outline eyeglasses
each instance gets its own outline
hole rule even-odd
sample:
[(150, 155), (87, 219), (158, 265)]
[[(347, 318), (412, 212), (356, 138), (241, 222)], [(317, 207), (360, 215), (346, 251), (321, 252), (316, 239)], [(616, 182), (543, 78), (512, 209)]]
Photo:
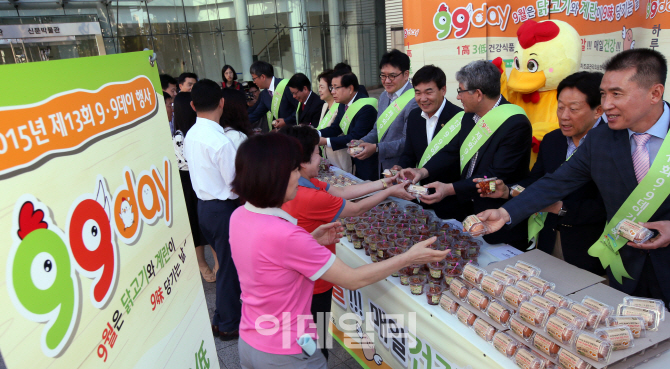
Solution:
[(463, 90), (459, 88), (457, 88), (457, 95), (459, 95), (464, 92), (475, 91), (479, 89), (467, 89)]
[(340, 88), (344, 88), (344, 86), (336, 86), (338, 87), (333, 86), (329, 86), (328, 88), (330, 92), (332, 92)]
[(391, 80), (389, 81), (393, 81), (398, 77), (402, 75), (403, 74), (390, 74), (388, 75), (380, 74), (380, 78), (382, 82), (386, 80), (387, 79)]

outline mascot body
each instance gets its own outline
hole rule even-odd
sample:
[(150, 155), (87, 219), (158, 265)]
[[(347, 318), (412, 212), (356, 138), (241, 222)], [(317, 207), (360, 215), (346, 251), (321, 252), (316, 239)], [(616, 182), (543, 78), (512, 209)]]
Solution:
[(545, 134), (559, 128), (557, 114), (557, 86), (566, 77), (578, 71), (580, 67), (581, 57), (581, 45), (579, 35), (574, 28), (565, 22), (557, 20), (550, 20), (539, 22), (529, 20), (518, 29), (512, 70), (508, 79), (505, 70), (504, 64), (501, 58), (496, 58), (493, 62), (501, 71), (501, 92), (508, 101), (522, 107), (525, 111), (532, 125), (533, 139), (532, 155), (530, 164), (531, 168), (536, 161), (540, 143)]

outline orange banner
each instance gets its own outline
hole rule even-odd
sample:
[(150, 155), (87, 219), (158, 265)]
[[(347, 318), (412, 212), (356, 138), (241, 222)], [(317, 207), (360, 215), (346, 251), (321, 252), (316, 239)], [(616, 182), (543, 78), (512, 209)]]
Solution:
[(4, 126), (0, 133), (0, 177), (17, 170), (39, 164), (49, 157), (75, 151), (111, 132), (130, 125), (150, 116), (157, 111), (156, 93), (150, 80), (144, 76), (139, 76), (130, 81), (106, 84), (96, 91), (76, 89), (57, 94), (43, 101), (33, 104), (21, 106), (11, 106), (0, 109), (0, 120)]

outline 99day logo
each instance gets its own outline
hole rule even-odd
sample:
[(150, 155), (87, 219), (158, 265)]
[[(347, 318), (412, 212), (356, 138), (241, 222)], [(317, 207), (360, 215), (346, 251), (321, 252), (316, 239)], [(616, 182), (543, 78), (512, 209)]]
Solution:
[(449, 37), (452, 27), (454, 28), (454, 37), (458, 39), (466, 36), (469, 31), (471, 25), (477, 28), (481, 28), (487, 25), (494, 26), (498, 25), (503, 32), (508, 22), (511, 10), (511, 6), (507, 4), (504, 9), (500, 6), (495, 6), (487, 7), (487, 3), (483, 3), (481, 7), (473, 10), (473, 6), (471, 2), (466, 7), (458, 7), (451, 13), (447, 4), (443, 2), (438, 7), (433, 19), (435, 29), (439, 32), (436, 34), (437, 40), (443, 40)]
[[(96, 309), (104, 309), (114, 295), (119, 277), (119, 249), (116, 241), (117, 235), (126, 244), (134, 244), (140, 236), (143, 221), (153, 224), (160, 217), (164, 215), (166, 225), (171, 226), (171, 197), (170, 162), (164, 157), (164, 181), (152, 165), (151, 172), (141, 172), (137, 187), (130, 170), (126, 167), (124, 175), (126, 181), (115, 192), (125, 197), (113, 200), (107, 188), (105, 178), (98, 175), (96, 194), (82, 194), (71, 204), (64, 232), (54, 223), (48, 206), (30, 194), (24, 194), (16, 202), (12, 218), (12, 234), (13, 242), (8, 254), (6, 278), (10, 300), (22, 316), (31, 321), (46, 324), (42, 332), (40, 342), (43, 353), (50, 357), (58, 357), (68, 348), (76, 332), (82, 308), (80, 275), (93, 280), (90, 292), (90, 302)], [(141, 209), (135, 210), (132, 231), (116, 220), (122, 203), (129, 201)]]

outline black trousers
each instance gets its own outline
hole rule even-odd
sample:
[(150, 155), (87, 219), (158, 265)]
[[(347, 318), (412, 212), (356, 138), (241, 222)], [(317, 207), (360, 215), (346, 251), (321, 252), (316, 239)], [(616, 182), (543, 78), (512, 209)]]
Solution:
[(229, 240), (229, 228), (230, 218), (233, 212), (239, 205), (239, 200), (212, 200), (208, 201), (198, 200), (198, 213), (200, 225), (205, 238), (216, 251), (219, 265), (219, 269), (216, 276), (216, 307), (212, 320), (212, 325), (218, 325), (220, 332), (230, 332), (238, 330), (241, 317), (241, 304), (240, 299), (241, 291), (237, 271), (232, 258)]
[[(661, 288), (652, 263), (651, 260), (651, 256), (647, 253), (642, 273), (638, 282), (635, 290), (632, 294), (633, 296), (657, 299), (662, 299), (665, 303), (667, 307), (670, 302), (670, 299), (664, 295)], [(612, 277), (610, 277), (611, 281)]]
[(192, 184), (189, 172), (181, 170), (179, 172), (183, 191), (187, 209), (187, 213), (189, 220), (192, 235), (195, 247), (207, 245), (207, 243), (200, 228), (198, 216), (198, 199), (192, 187)]
[(370, 157), (364, 160), (360, 160), (355, 158), (352, 159), (355, 166), (356, 167), (355, 174), (357, 177), (363, 180), (368, 180), (372, 181), (380, 179), (380, 174), (378, 166), (378, 154), (376, 153)]
[[(329, 326), (332, 298), (332, 288), (329, 290), (319, 294), (314, 294), (312, 299), (311, 310), (315, 324), (317, 324), (318, 342), (318, 347), (321, 347), (321, 350), (327, 361), (328, 358), (328, 350), (326, 346), (326, 337), (328, 334), (328, 326)], [(318, 313), (321, 313), (319, 318)], [(322, 320), (320, 322), (318, 318)]]

